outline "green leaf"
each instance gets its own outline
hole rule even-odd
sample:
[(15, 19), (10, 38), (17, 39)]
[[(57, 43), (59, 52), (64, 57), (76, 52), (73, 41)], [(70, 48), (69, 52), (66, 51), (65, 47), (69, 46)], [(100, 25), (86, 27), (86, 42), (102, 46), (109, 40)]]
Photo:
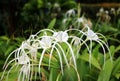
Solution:
[(99, 54), (100, 55), (99, 51), (100, 45), (99, 44), (97, 45), (93, 45), (96, 47), (94, 48), (92, 53), (95, 58), (98, 58)]
[(120, 57), (115, 61), (112, 74), (114, 75), (119, 72), (117, 71), (120, 71)]
[(0, 36), (0, 39), (4, 40), (8, 40), (6, 41), (10, 40), (7, 36)]
[(56, 80), (58, 73), (57, 69), (51, 68), (49, 77), (49, 81), (56, 81)]
[(86, 78), (86, 75), (89, 74), (89, 70), (91, 69), (87, 68), (90, 66), (86, 63), (86, 61), (80, 59), (80, 57), (77, 61), (77, 67), (79, 74), (80, 72), (80, 77), (81, 81), (85, 78)]
[[(72, 0), (69, 1), (66, 1), (65, 3), (61, 4), (61, 6), (68, 6), (68, 7), (73, 8), (75, 7), (75, 8), (78, 7), (76, 6), (77, 5), (75, 1), (72, 1)], [(68, 5), (69, 5), (69, 6)]]
[[(91, 64), (100, 70), (101, 70), (100, 64), (98, 62), (96, 58), (95, 59), (93, 55), (92, 57), (91, 62)], [(84, 54), (80, 56), (80, 60), (81, 59), (85, 61), (89, 62), (89, 54)]]
[(115, 52), (115, 46), (113, 45), (111, 46), (110, 47), (111, 55), (114, 56)]
[(96, 81), (109, 81), (110, 79), (111, 74), (113, 67), (113, 63), (110, 59), (106, 61), (105, 66), (106, 67), (102, 66), (104, 67), (100, 73), (98, 77), (98, 80)]
[(50, 29), (52, 29), (54, 26), (56, 22), (56, 18), (54, 18), (49, 24), (47, 28)]
[(67, 66), (64, 70), (64, 75), (62, 77), (62, 81), (79, 81), (77, 75), (77, 74), (74, 68), (73, 67), (67, 68)]
[[(16, 67), (15, 67), (10, 71), (10, 73), (8, 74), (8, 72), (9, 70), (5, 72), (5, 74), (2, 80), (0, 80), (0, 81), (17, 81), (18, 78), (18, 72), (20, 68), (19, 67), (17, 67), (17, 70)], [(0, 72), (0, 76), (2, 76), (3, 72)], [(9, 75), (7, 76), (7, 74)], [(19, 69), (18, 68), (19, 68)], [(0, 78), (1, 78), (1, 77)]]
[(0, 60), (0, 72), (1, 71), (4, 69), (1, 69), (1, 66), (3, 66), (5, 62), (3, 61), (5, 60)]
[(44, 5), (43, 4), (42, 0), (37, 0), (37, 7), (40, 8)]
[(118, 46), (115, 50), (115, 52), (118, 52), (120, 50), (120, 46)]
[(115, 75), (117, 79), (120, 79), (120, 73), (118, 73)]
[(15, 47), (16, 46), (12, 46), (10, 47), (5, 51), (5, 55), (8, 55)]

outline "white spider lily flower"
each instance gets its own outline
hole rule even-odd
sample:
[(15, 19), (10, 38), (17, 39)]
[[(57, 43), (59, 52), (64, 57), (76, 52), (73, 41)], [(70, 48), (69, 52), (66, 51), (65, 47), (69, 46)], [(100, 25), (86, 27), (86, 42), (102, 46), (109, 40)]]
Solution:
[(111, 14), (115, 14), (116, 13), (115, 8), (111, 8), (110, 10)]
[(54, 37), (56, 41), (61, 42), (67, 42), (67, 41), (69, 37), (67, 32), (66, 31), (62, 32), (64, 31), (60, 31), (58, 32), (54, 32), (53, 37)]
[(52, 39), (49, 37), (43, 37), (40, 42), (40, 46), (44, 49), (50, 48), (52, 43)]
[(98, 36), (95, 34), (97, 33), (95, 33), (91, 30), (88, 28), (88, 31), (86, 33), (87, 39), (90, 40), (90, 50), (88, 50), (90, 55), (89, 56), (90, 67), (91, 69), (91, 63), (92, 57), (91, 53), (92, 55), (92, 40), (97, 41), (98, 40)]
[(78, 18), (77, 19), (75, 22), (75, 26), (76, 24), (78, 29), (79, 29), (79, 27), (83, 25), (85, 21), (86, 20), (82, 17)]
[(30, 41), (28, 40), (26, 41), (24, 41), (21, 46), (23, 47), (21, 48), (28, 49), (30, 48)]
[(98, 14), (97, 12), (96, 16), (102, 16), (103, 15), (105, 11), (104, 12), (104, 8), (100, 8)]
[(41, 48), (39, 42), (34, 42), (29, 49), (31, 51), (29, 51), (32, 57), (37, 58), (36, 56), (38, 51), (38, 49), (40, 49)]
[(95, 34), (92, 30), (88, 29), (87, 34), (87, 39), (92, 40), (98, 41), (97, 40), (99, 39), (96, 33)]
[(71, 9), (67, 11), (66, 14), (67, 17), (75, 16), (75, 10), (73, 9)]
[(87, 24), (91, 29), (92, 25), (91, 20), (89, 19), (84, 18), (86, 17), (79, 17), (81, 18), (77, 18), (74, 24), (75, 27), (77, 27), (77, 29), (81, 28), (81, 30), (86, 27)]
[(81, 42), (80, 38), (76, 37), (74, 37), (73, 42), (74, 40), (74, 45), (77, 46), (81, 43)]
[(108, 16), (109, 12), (108, 9), (107, 11), (106, 9), (105, 14), (107, 14)]
[[(110, 50), (107, 43), (106, 42), (105, 40), (105, 42), (97, 36), (99, 35), (105, 39), (106, 40), (106, 39), (102, 34), (93, 32), (92, 30), (88, 28), (87, 33), (86, 31), (87, 40), (90, 40), (90, 46), (89, 50), (88, 50), (90, 54), (89, 59), (91, 64), (92, 54), (91, 56), (92, 52), (92, 41), (95, 41), (96, 42), (102, 47), (104, 55), (104, 64), (105, 66), (106, 54), (106, 49), (104, 48), (107, 48), (107, 50), (109, 53), (109, 55), (112, 62), (112, 58)], [(90, 65), (90, 67), (91, 67), (91, 66)]]
[(22, 43), (21, 48), (30, 50), (31, 49), (33, 48), (31, 47), (38, 49), (40, 47), (39, 44), (39, 39), (34, 38), (30, 37), (30, 38)]
[[(64, 42), (68, 47), (70, 49), (71, 57), (73, 60), (72, 60), (74, 63), (75, 68), (77, 65), (76, 64), (75, 55), (73, 51), (72, 47), (68, 41), (69, 36), (68, 35), (67, 31), (60, 31), (58, 32), (54, 32), (53, 37), (54, 39), (55, 37), (55, 41), (58, 42)], [(64, 54), (64, 59), (66, 57)], [(57, 43), (59, 47), (60, 47), (58, 43)], [(67, 61), (66, 59), (66, 63), (67, 65)], [(62, 47), (62, 49), (63, 49), (63, 48)], [(68, 67), (69, 67), (69, 66), (68, 65)]]
[(100, 8), (99, 12), (102, 13), (104, 12), (104, 8)]
[(18, 64), (26, 64), (30, 62), (30, 58), (25, 54), (21, 54), (23, 55), (19, 57), (18, 60)]
[(32, 57), (36, 57), (37, 52), (40, 47), (39, 42), (40, 41), (35, 39), (33, 40), (32, 41), (28, 39), (28, 40), (23, 42), (20, 48), (21, 51), (23, 51), (23, 53), (28, 54), (29, 53)]

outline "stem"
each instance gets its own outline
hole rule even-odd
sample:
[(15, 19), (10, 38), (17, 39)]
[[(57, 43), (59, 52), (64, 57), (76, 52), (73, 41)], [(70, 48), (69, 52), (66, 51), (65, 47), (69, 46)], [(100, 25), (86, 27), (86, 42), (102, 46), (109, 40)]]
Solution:
[(81, 13), (80, 3), (78, 3), (78, 19), (80, 17)]

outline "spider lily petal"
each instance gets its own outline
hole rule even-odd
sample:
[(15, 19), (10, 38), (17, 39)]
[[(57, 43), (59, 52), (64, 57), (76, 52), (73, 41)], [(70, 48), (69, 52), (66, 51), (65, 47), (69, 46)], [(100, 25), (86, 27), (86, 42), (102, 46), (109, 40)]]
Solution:
[(18, 77), (18, 81), (21, 81), (21, 76), (23, 73), (22, 80), (23, 81), (25, 81), (25, 79), (28, 81), (29, 81), (30, 73), (30, 64), (24, 64), (20, 70), (20, 72)]
[(23, 65), (20, 71), (23, 72), (24, 75), (25, 73), (26, 77), (29, 73), (30, 71), (30, 67), (29, 64), (24, 64), (26, 65)]

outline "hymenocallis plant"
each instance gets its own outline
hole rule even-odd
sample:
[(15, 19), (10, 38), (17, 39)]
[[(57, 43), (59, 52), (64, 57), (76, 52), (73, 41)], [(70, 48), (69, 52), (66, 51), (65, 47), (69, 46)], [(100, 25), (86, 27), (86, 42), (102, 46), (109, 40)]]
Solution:
[[(79, 55), (82, 50), (81, 49), (82, 45), (86, 45), (85, 46), (88, 51), (89, 55), (90, 68), (91, 68), (92, 52), (92, 43), (95, 42), (96, 42), (102, 47), (104, 55), (104, 63), (105, 65), (106, 53), (106, 48), (109, 53), (109, 54), (111, 58), (111, 54), (107, 43), (105, 42), (107, 41), (102, 40), (101, 37), (105, 39), (105, 38), (102, 34), (98, 33), (96, 33), (90, 29), (90, 27), (86, 24), (82, 30), (76, 29), (71, 29), (73, 28), (63, 31), (56, 31), (49, 29), (43, 29), (34, 35), (32, 35), (26, 40), (22, 42), (21, 46), (12, 52), (7, 58), (3, 67), (4, 71), (3, 70), (3, 75), (1, 76), (1, 80), (6, 79), (4, 80), (9, 81), (9, 75), (14, 68), (17, 73), (16, 75), (18, 75), (17, 80), (20, 81), (24, 81), (41, 80), (43, 75), (42, 72), (45, 70), (51, 70), (51, 68), (55, 68), (59, 69), (58, 73), (61, 75), (64, 75), (64, 68), (68, 67), (67, 68), (69, 69), (72, 66), (76, 72), (78, 79), (78, 81), (80, 81), (80, 76), (78, 73), (77, 68), (77, 64), (76, 62), (77, 58), (81, 55)], [(14, 58), (12, 59), (9, 58), (12, 56), (14, 55)], [(112, 62), (112, 57), (111, 60)], [(77, 36), (76, 34), (77, 32)], [(89, 40), (89, 44), (88, 42)]]
[[(19, 48), (16, 49), (12, 52), (11, 52), (7, 58), (3, 67), (4, 70), (2, 75), (1, 77), (1, 81), (9, 81), (10, 75), (13, 69), (14, 70), (15, 70), (17, 74), (16, 73), (17, 77), (16, 76), (17, 81), (46, 81), (48, 80), (47, 75), (44, 74), (47, 72), (48, 72), (48, 77), (52, 69), (50, 68), (54, 68), (57, 69), (58, 76), (56, 79), (56, 81), (58, 81), (61, 75), (62, 76), (63, 76), (65, 72), (65, 68), (71, 69), (70, 68), (72, 67), (76, 73), (77, 75), (77, 80), (80, 81), (80, 76), (78, 72), (77, 64), (76, 60), (77, 61), (80, 56), (80, 54), (83, 50), (82, 49), (83, 45), (85, 46), (88, 52), (89, 56), (89, 65), (91, 69), (93, 67), (91, 67), (93, 44), (93, 42), (95, 42), (100, 45), (103, 51), (104, 59), (104, 65), (103, 70), (105, 66), (106, 55), (106, 51), (108, 52), (112, 63), (112, 58), (107, 41), (106, 40), (105, 36), (104, 36), (100, 33), (95, 33), (91, 28), (91, 22), (83, 17), (73, 19), (75, 20), (73, 24), (73, 26), (76, 28), (70, 28), (63, 31), (57, 31), (49, 29), (43, 29), (38, 32), (35, 34), (30, 36), (27, 40), (23, 41)], [(66, 13), (66, 17), (67, 17), (75, 16), (75, 12), (73, 8), (72, 10), (70, 10)], [(67, 20), (67, 19), (65, 18), (63, 22), (63, 24), (64, 26)], [(80, 29), (78, 28), (82, 26), (82, 28)], [(14, 56), (14, 57), (12, 60), (11, 57)], [(44, 76), (46, 79), (43, 80)]]

